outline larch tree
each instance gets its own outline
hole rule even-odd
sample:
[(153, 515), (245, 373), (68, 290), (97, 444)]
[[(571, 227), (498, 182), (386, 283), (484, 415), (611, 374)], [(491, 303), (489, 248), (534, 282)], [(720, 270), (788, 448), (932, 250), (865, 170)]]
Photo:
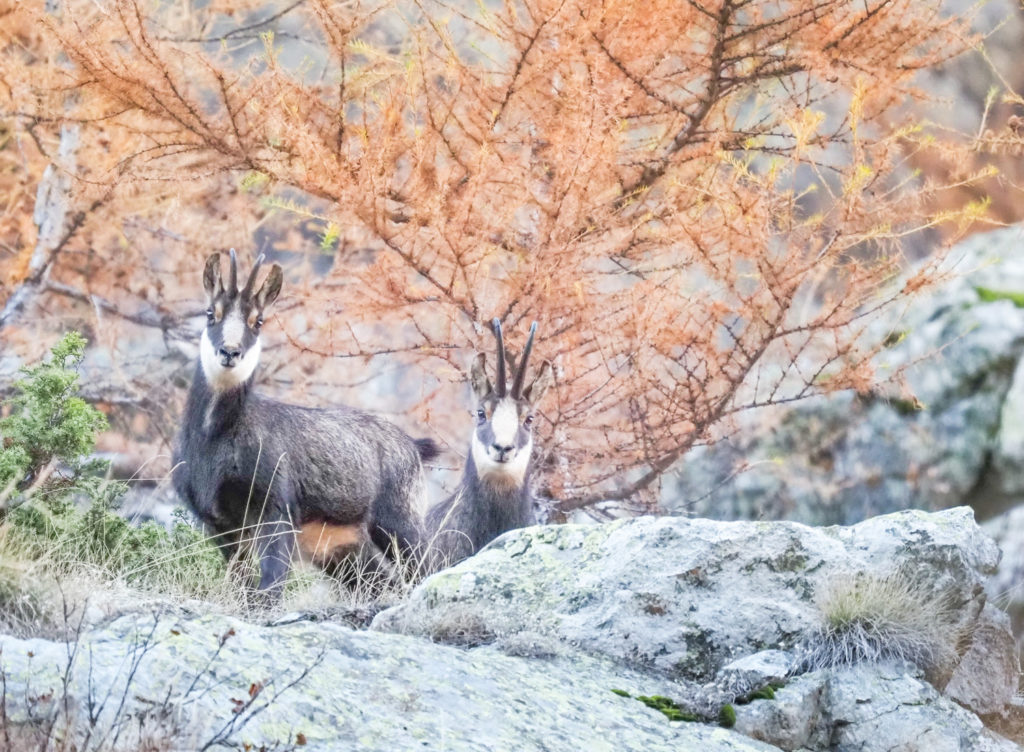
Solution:
[[(502, 320), (511, 352), (522, 347), (530, 321), (540, 321), (536, 354), (556, 362), (557, 383), (540, 411), (541, 486), (565, 512), (610, 497), (651, 501), (660, 476), (695, 444), (714, 439), (716, 429), (738, 412), (844, 388), (868, 390), (879, 381), (871, 360), (884, 343), (867, 329), (875, 313), (933, 283), (941, 274), (944, 248), (984, 216), (984, 202), (949, 204), (948, 195), (989, 175), (985, 168), (959, 169), (972, 140), (915, 122), (916, 76), (972, 46), (965, 21), (943, 16), (938, 0), (722, 0), (435, 2), (242, 1), (159, 4), (134, 0), (68, 1), (56, 17), (39, 2), (16, 3), (6, 9), (0, 61), (0, 100), (10, 128), (25, 134), (36, 165), (54, 158), (59, 126), (72, 123), (82, 130), (73, 183), (77, 235), (49, 262), (40, 311), (57, 315), (60, 300), (107, 319), (160, 328), (166, 339), (189, 339), (201, 258), (216, 248), (261, 249), (274, 221), (277, 247), (303, 251), (316, 262), (291, 267), (291, 292), (274, 318), (278, 334), (261, 375), (282, 396), (322, 387), (315, 400), (327, 402), (366, 373), (399, 364), (418, 381), (404, 402), (366, 398), (385, 411), (411, 410), (410, 426), (428, 424), (457, 451), (463, 451), (460, 382), (472, 350), (494, 351), (489, 321)], [(936, 253), (915, 275), (902, 277), (905, 239), (937, 227)], [(945, 181), (914, 170), (923, 159), (948, 166)], [(26, 270), (32, 244), (25, 240), (10, 256)], [(8, 299), (31, 273), (9, 274)]]

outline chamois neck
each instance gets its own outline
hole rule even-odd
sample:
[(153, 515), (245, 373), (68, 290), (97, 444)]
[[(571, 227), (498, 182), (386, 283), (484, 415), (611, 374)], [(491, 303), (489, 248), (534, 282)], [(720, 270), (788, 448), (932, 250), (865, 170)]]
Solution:
[(532, 517), (532, 502), (529, 491), (529, 481), (532, 468), (532, 461), (527, 467), (521, 478), (490, 473), (485, 477), (480, 476), (471, 450), (467, 457), (461, 486), (475, 498), (486, 499), (499, 517), (507, 516), (518, 521), (527, 511)]
[(186, 407), (187, 423), (195, 430), (211, 433), (221, 432), (238, 421), (250, 396), (253, 380), (252, 376), (230, 389), (216, 390), (210, 385), (201, 362), (196, 368), (190, 389)]

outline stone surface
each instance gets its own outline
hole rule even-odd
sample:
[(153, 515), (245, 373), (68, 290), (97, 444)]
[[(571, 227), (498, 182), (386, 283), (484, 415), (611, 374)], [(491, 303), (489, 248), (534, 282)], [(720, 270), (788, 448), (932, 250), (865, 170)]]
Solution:
[[(58, 642), (0, 637), (8, 717), (16, 725), (35, 719), (57, 718), (59, 727), (81, 743), (88, 731), (89, 713), (98, 717), (92, 738), (119, 739), (109, 749), (138, 750), (140, 725), (144, 736), (174, 739), (175, 749), (261, 748), (288, 749), (297, 743), (310, 750), (476, 750), (681, 750), (764, 752), (775, 748), (713, 724), (673, 722), (634, 699), (615, 695), (612, 688), (638, 695), (680, 695), (682, 686), (585, 656), (545, 661), (509, 657), (489, 648), (465, 651), (399, 635), (355, 631), (341, 625), (301, 623), (262, 628), (226, 617), (139, 614), (122, 617), (106, 627), (83, 635), (73, 648), (74, 662), (66, 690), (63, 679), (69, 647)], [(69, 700), (70, 714), (63, 713), (65, 695)]]
[[(997, 574), (990, 579), (987, 584), (990, 596), (994, 601), (1006, 604), (1020, 603), (1024, 598), (1021, 584), (1024, 580), (1024, 507), (1018, 507), (983, 523), (983, 530), (994, 539), (1001, 549), (1002, 555)], [(1023, 624), (1016, 625), (1018, 632)]]
[(769, 684), (783, 681), (799, 668), (799, 658), (794, 652), (779, 650), (764, 650), (735, 660), (722, 667), (716, 677), (716, 684), (723, 687), (736, 687), (736, 694), (742, 694)]
[(506, 533), (473, 558), (425, 580), (405, 603), (376, 615), (373, 629), (444, 638), (455, 614), (488, 640), (505, 633), (530, 632), (555, 636), (592, 653), (613, 657), (630, 665), (696, 681), (710, 681), (729, 662), (764, 649), (792, 649), (820, 629), (822, 618), (814, 598), (821, 585), (836, 576), (859, 572), (884, 576), (901, 568), (918, 574), (926, 596), (955, 602), (960, 624), (949, 624), (951, 635), (972, 626), (984, 603), (983, 583), (999, 561), (996, 546), (975, 524), (970, 509), (960, 508), (939, 513), (907, 512), (875, 518), (849, 528), (812, 528), (794, 523), (723, 522), (668, 517), (625, 520), (597, 526), (538, 527)]
[(830, 748), (839, 752), (899, 749), (908, 752), (982, 752), (1019, 749), (1016, 745), (987, 732), (977, 717), (940, 696), (928, 683), (897, 666), (887, 670), (883, 667), (859, 666), (835, 672), (826, 686), (822, 701), (828, 708), (827, 729)]
[(884, 664), (873, 666), (859, 666), (818, 671), (798, 677), (776, 692), (774, 700), (757, 700), (747, 705), (736, 705), (736, 730), (786, 750), (808, 749), (847, 752), (1006, 752), (1020, 749), (1017, 745), (987, 730), (976, 716), (942, 696), (910, 667), (904, 665)]
[[(948, 634), (975, 632), (979, 647), (989, 633), (976, 627), (985, 596), (981, 585), (999, 554), (965, 507), (939, 513), (907, 512), (872, 519), (853, 527), (816, 529), (793, 523), (724, 522), (675, 518), (639, 518), (602, 525), (538, 527), (508, 533), (476, 556), (421, 583), (407, 602), (377, 615), (369, 632), (288, 613), (261, 627), (232, 617), (155, 605), (82, 630), (68, 642), (0, 636), (0, 662), (7, 730), (27, 748), (39, 748), (32, 731), (53, 723), (57, 738), (81, 749), (138, 750), (149, 740), (174, 740), (174, 749), (445, 750), (750, 750), (1016, 750), (985, 730), (975, 715), (939, 694), (913, 665), (861, 665), (800, 673), (807, 641), (820, 634), (823, 617), (816, 595), (822, 584), (853, 572), (880, 577), (909, 570), (923, 599), (954, 603)], [(678, 710), (708, 722), (672, 720), (638, 699), (668, 698)], [(750, 700), (750, 693), (793, 672), (774, 700)], [(737, 711), (737, 728), (725, 729), (713, 722), (727, 703)], [(992, 687), (968, 685), (977, 697), (994, 696)]]
[(999, 712), (1009, 704), (1018, 690), (1020, 679), (1020, 664), (1015, 639), (1010, 627), (1010, 618), (1004, 611), (987, 603), (973, 632), (971, 646), (961, 660), (944, 692), (947, 696), (981, 715)]
[(841, 393), (743, 419), (730, 440), (691, 451), (663, 483), (662, 506), (667, 512), (725, 519), (789, 519), (814, 524), (851, 524), (872, 515), (908, 508), (937, 509), (968, 503), (986, 514), (1024, 502), (1024, 448), (1019, 407), (1024, 404), (1024, 377), (1019, 366), (1024, 345), (1024, 310), (1006, 296), (1024, 291), (1024, 229), (1018, 226), (970, 238), (954, 251), (957, 277), (914, 302), (908, 310), (892, 311), (876, 332), (889, 332), (894, 343), (875, 360), (880, 375), (909, 364), (908, 380), (920, 406), (882, 394)]
[(1024, 496), (1024, 416), (1024, 359), (1017, 364), (1010, 387), (1003, 402), (1000, 419), (1000, 427), (993, 456), (991, 471), (994, 477), (992, 485), (1004, 494), (1016, 500)]
[(983, 523), (983, 527), (986, 533), (992, 536), (1002, 550), (1002, 556), (997, 572), (986, 584), (989, 598), (993, 603), (1006, 610), (1010, 614), (1012, 630), (1017, 637), (1019, 647), (1024, 647), (1021, 643), (1021, 636), (1024, 632), (1024, 569), (1024, 507), (1017, 507)]
[(735, 729), (747, 736), (767, 742), (787, 751), (813, 747), (823, 740), (818, 738), (823, 713), (822, 698), (828, 678), (828, 672), (820, 671), (792, 678), (783, 688), (775, 690), (775, 700), (756, 700), (745, 705), (735, 704), (736, 720)]

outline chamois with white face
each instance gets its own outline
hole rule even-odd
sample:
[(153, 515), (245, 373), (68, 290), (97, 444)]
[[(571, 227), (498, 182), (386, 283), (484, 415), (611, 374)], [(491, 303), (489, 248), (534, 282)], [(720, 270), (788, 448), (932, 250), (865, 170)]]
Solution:
[(315, 409), (280, 402), (260, 395), (251, 388), (261, 352), (260, 333), (266, 311), (282, 290), (282, 269), (275, 263), (261, 286), (256, 283), (263, 256), (258, 257), (244, 287), (238, 288), (237, 259), (232, 249), (227, 283), (222, 279), (220, 254), (209, 256), (203, 276), (208, 305), (206, 325), (201, 335), (199, 363), (190, 389), (174, 455), (173, 482), (178, 493), (215, 535), (226, 557), (254, 549), (260, 561), (259, 589), (276, 597), (284, 583), (294, 551), (329, 571), (355, 576), (388, 576), (396, 560), (412, 564), (423, 534), (422, 506), (424, 494), (422, 462), (439, 454), (430, 439), (414, 440), (386, 420), (350, 407)]
[(500, 322), (495, 318), (493, 326), (497, 342), (496, 383), (491, 383), (486, 374), (484, 353), (478, 353), (471, 366), (470, 379), (476, 399), (476, 424), (472, 433), (463, 477), (455, 494), (429, 510), (427, 523), (434, 536), (431, 545), (439, 562), (450, 565), (475, 553), (492, 540), (506, 531), (535, 524), (536, 520), (529, 483), (532, 457), (534, 410), (552, 381), (553, 369), (551, 363), (545, 359), (532, 383), (524, 386), (537, 324), (533, 323), (510, 389), (506, 377), (506, 356)]
[(207, 322), (200, 339), (200, 363), (207, 382), (217, 392), (230, 391), (249, 381), (255, 371), (261, 353), (260, 332), (266, 307), (276, 299), (280, 292), (283, 280), (281, 267), (275, 263), (262, 286), (254, 293), (253, 288), (263, 257), (258, 258), (243, 289), (237, 288), (237, 257), (231, 249), (230, 277), (226, 287), (221, 278), (221, 267), (219, 253), (208, 258), (203, 275), (204, 287), (208, 298)]

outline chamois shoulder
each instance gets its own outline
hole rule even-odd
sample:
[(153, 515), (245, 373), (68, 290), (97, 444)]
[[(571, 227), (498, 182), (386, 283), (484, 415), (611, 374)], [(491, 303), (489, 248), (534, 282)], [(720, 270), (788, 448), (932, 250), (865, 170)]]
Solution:
[(348, 406), (311, 407), (292, 404), (257, 394), (252, 397), (254, 404), (254, 415), (260, 416), (260, 422), (271, 427), (284, 427), (305, 433), (319, 431), (332, 438), (337, 438), (342, 435), (371, 444), (406, 445), (410, 452), (419, 454), (412, 438), (396, 425), (374, 413)]

